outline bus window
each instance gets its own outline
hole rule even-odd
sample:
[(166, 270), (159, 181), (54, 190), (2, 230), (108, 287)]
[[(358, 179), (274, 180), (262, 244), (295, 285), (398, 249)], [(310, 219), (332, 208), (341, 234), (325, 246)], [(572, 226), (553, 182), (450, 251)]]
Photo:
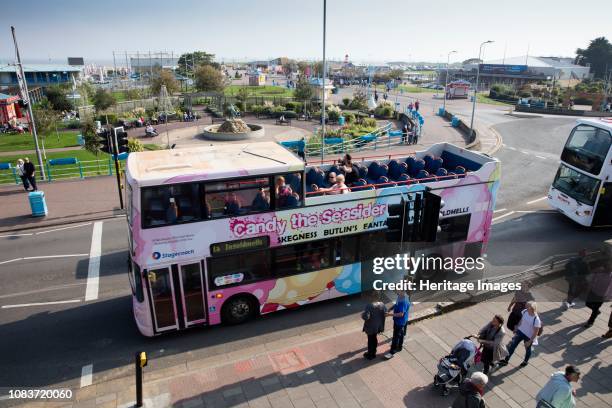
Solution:
[(236, 216), (265, 211), (269, 210), (270, 192), (269, 179), (266, 177), (253, 178), (209, 183), (205, 183), (204, 208), (210, 218), (217, 218), (231, 216)]
[(177, 224), (178, 223), (196, 221), (202, 219), (201, 214), (199, 200), (199, 184), (178, 184), (177, 185), (150, 187), (144, 188), (142, 196), (143, 222), (143, 227), (150, 227)]
[(437, 234), (436, 241), (441, 244), (467, 240), (471, 216), (471, 214), (465, 214), (463, 215), (445, 218), (440, 219), (440, 224), (441, 231)]
[(274, 254), (275, 275), (279, 277), (286, 276), (323, 269), (331, 266), (330, 263), (328, 241), (314, 242), (276, 248)]
[(209, 278), (211, 287), (216, 288), (222, 288), (229, 285), (250, 283), (256, 281), (271, 278), (270, 255), (270, 251), (254, 251), (231, 256), (217, 257), (209, 258), (208, 264)]
[(599, 188), (600, 181), (597, 179), (578, 172), (562, 164), (559, 169), (553, 182), (553, 187), (573, 198), (578, 201), (588, 205), (594, 205)]
[(303, 201), (303, 182), (301, 173), (297, 172), (284, 175), (275, 176), (275, 193), (276, 203), (275, 208), (279, 209), (286, 208), (292, 208), (301, 206)]
[(578, 125), (572, 132), (562, 153), (561, 159), (566, 162), (582, 170), (590, 172), (592, 174), (599, 174), (612, 143), (612, 138), (609, 132), (605, 130), (586, 125)]
[(355, 235), (350, 237), (343, 237), (332, 240), (332, 261), (335, 266), (345, 265), (353, 263), (357, 261), (357, 245), (358, 239)]

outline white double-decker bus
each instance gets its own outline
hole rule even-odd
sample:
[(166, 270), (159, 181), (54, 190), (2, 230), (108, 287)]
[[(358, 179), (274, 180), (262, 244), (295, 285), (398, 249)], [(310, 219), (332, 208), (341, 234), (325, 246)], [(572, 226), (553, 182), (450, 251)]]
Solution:
[(153, 336), (168, 331), (221, 323), (239, 323), (255, 316), (373, 289), (372, 259), (393, 254), (394, 246), (387, 243), (389, 206), (396, 204), (413, 190), (426, 188), (446, 202), (439, 221), (441, 229), (434, 241), (417, 249), (424, 257), (480, 257), (488, 241), (496, 194), (499, 186), (500, 164), (498, 160), (445, 143), (408, 156), (363, 159), (353, 167), (360, 177), (342, 194), (335, 194), (324, 184), (332, 173), (342, 171), (334, 164), (305, 165), (300, 159), (275, 142), (246, 143), (129, 154), (126, 169), (130, 272), (135, 320), (142, 335)]
[(586, 226), (608, 226), (612, 224), (612, 118), (602, 118), (600, 119), (579, 119), (568, 139), (561, 155), (561, 163), (549, 192), (548, 199), (550, 205), (579, 224)]

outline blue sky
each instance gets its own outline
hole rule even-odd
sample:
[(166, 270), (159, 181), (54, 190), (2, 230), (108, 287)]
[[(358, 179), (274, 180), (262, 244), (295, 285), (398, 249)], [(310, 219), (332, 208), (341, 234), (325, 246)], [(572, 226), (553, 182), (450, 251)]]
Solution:
[[(26, 60), (42, 60), (65, 61), (66, 56), (83, 56), (88, 60), (112, 60), (112, 51), (124, 52), (173, 51), (177, 53), (195, 49), (211, 52), (224, 59), (265, 59), (280, 56), (297, 58), (320, 59), (322, 52), (322, 0), (246, 1), (175, 0), (107, 0), (103, 1), (63, 0), (21, 0), (4, 2), (0, 18), (0, 57), (3, 62), (14, 57), (9, 26), (16, 26), (22, 57)], [(509, 1), (467, 0), (461, 1), (439, 0), (414, 2), (403, 0), (327, 0), (327, 58), (341, 58), (347, 53), (355, 61), (425, 60), (434, 62), (445, 61), (448, 50), (458, 50), (451, 60), (459, 61), (477, 56), (479, 43), (490, 39), (496, 42), (486, 46), (485, 59), (502, 59), (505, 50), (507, 56), (529, 55), (573, 56), (576, 47), (586, 47), (589, 41), (598, 36), (605, 36), (612, 41), (612, 0), (591, 0), (584, 2), (561, 0), (515, 0)]]

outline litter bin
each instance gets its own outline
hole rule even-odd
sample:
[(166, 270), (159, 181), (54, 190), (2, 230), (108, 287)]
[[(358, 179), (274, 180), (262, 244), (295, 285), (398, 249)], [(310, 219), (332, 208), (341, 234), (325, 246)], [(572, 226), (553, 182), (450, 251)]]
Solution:
[(438, 117), (439, 116), (443, 117), (445, 112), (445, 111), (444, 107), (439, 107), (438, 113)]
[(453, 116), (451, 120), (451, 126), (454, 127), (458, 127), (460, 121), (458, 117), (454, 116)]
[(29, 193), (29, 200), (32, 212), (32, 216), (36, 217), (41, 216), (46, 216), (48, 213), (47, 204), (46, 206), (45, 196), (43, 191), (35, 191)]
[(340, 126), (344, 126), (345, 122), (345, 118), (344, 116), (340, 116), (338, 119), (338, 125)]

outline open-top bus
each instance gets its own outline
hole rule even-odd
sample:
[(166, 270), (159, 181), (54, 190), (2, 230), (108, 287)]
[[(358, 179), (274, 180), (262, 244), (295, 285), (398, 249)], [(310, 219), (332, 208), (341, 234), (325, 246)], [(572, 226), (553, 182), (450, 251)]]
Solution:
[(548, 200), (550, 205), (574, 221), (585, 226), (608, 226), (612, 224), (612, 118), (600, 119), (578, 119), (564, 147), (561, 157), (561, 163), (548, 194)]
[(343, 194), (323, 194), (316, 188), (330, 171), (338, 171), (334, 164), (307, 166), (292, 153), (276, 143), (262, 142), (247, 144), (231, 144), (130, 154), (126, 167), (130, 268), (134, 316), (142, 335), (151, 336), (168, 331), (223, 322), (238, 323), (257, 315), (360, 292), (372, 273), (370, 262), (374, 257), (387, 256), (380, 248), (385, 248), (387, 208), (416, 186), (424, 184), (445, 201), (436, 242), (419, 246), (419, 253), (431, 256), (481, 256), (487, 243), (500, 175), (499, 160), (443, 143), (409, 157), (363, 160), (354, 167), (363, 177)]

